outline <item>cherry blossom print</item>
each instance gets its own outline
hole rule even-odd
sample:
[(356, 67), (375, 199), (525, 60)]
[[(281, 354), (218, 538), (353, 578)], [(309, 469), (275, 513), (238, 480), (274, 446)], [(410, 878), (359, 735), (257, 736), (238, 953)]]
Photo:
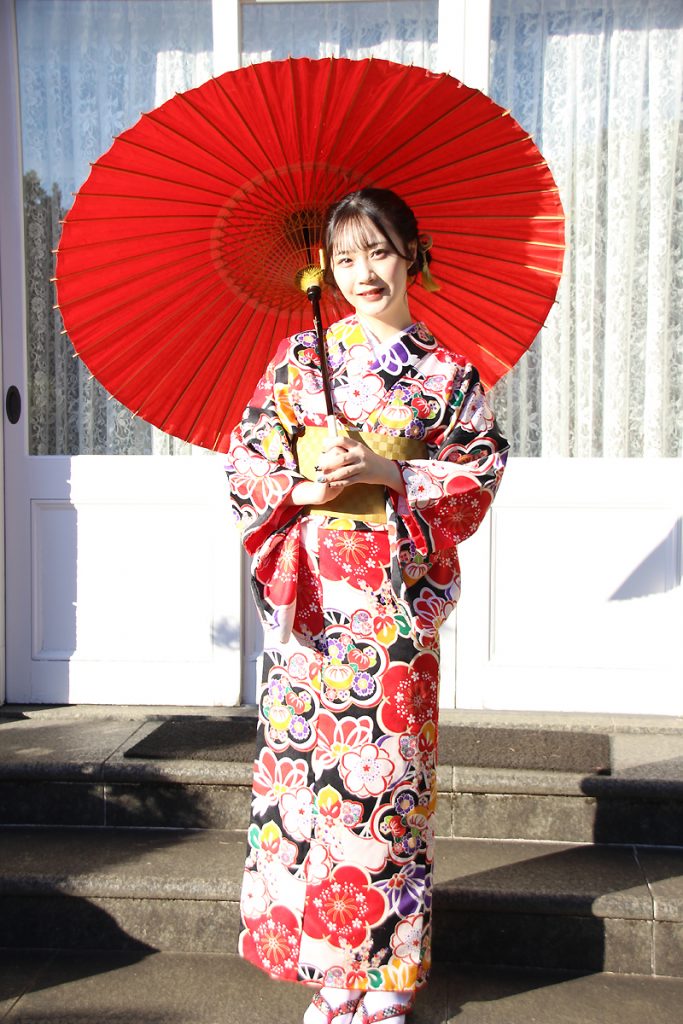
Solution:
[(328, 879), (316, 886), (311, 887), (303, 924), (305, 932), (315, 938), (324, 938), (333, 946), (339, 947), (346, 943), (356, 947), (367, 938), (369, 928), (380, 921), (386, 910), (386, 900), (383, 894), (373, 887), (368, 873), (355, 866), (337, 866)]
[(321, 574), (328, 579), (334, 581), (345, 580), (358, 589), (367, 586), (374, 590), (378, 590), (384, 581), (390, 558), (390, 550), (387, 535), (383, 532), (368, 532), (353, 530), (327, 530), (321, 530), (319, 567)]
[(340, 762), (340, 771), (347, 791), (359, 797), (375, 797), (385, 792), (395, 771), (395, 765), (388, 753), (383, 749), (372, 743), (366, 743), (358, 750), (352, 750), (343, 755)]
[(313, 559), (308, 551), (300, 549), (300, 555), (298, 569), (297, 591), (294, 599), (296, 603), (296, 611), (294, 623), (295, 630), (298, 634), (312, 638), (322, 632), (324, 628), (324, 617), (322, 611), (322, 587), (317, 564)]
[(241, 954), (273, 977), (361, 990), (406, 991), (423, 987), (429, 974), (436, 791), (439, 625), (453, 608), (461, 584), (457, 546), (481, 521), (500, 483), (507, 447), (491, 417), (475, 369), (440, 345), (424, 324), (417, 323), (382, 343), (369, 335), (354, 315), (332, 326), (325, 335), (336, 411), (342, 428), (420, 439), (425, 445), (420, 459), (399, 460), (407, 495), (387, 490), (386, 524), (309, 510), (287, 500), (300, 478), (296, 468), (296, 438), (307, 426), (326, 424), (314, 331), (304, 332), (282, 343), (234, 434), (227, 468), (233, 513), (251, 560), (252, 587), (265, 633), (252, 803), (242, 900)]
[(343, 379), (337, 378), (336, 382), (338, 386), (343, 384), (344, 379), (352, 380), (363, 377), (369, 370), (374, 373), (376, 368), (373, 364), (374, 358), (372, 347), (364, 343), (353, 344), (348, 348), (344, 364), (345, 376)]
[(436, 721), (438, 713), (438, 698), (439, 664), (436, 654), (429, 652), (417, 655), (410, 665), (398, 662), (390, 666), (384, 675), (384, 689), (385, 699), (380, 709), (382, 725), (387, 731), (397, 733), (419, 733), (424, 723), (430, 721)]
[(401, 960), (415, 966), (419, 964), (421, 956), (423, 925), (423, 919), (421, 914), (414, 914), (408, 916), (398, 923), (391, 938), (391, 946), (395, 956)]
[(312, 792), (308, 789), (300, 789), (295, 793), (284, 793), (280, 799), (280, 804), (283, 826), (288, 835), (296, 841), (304, 841), (310, 839), (312, 828), (312, 822), (314, 799)]
[(241, 910), (245, 919), (252, 919), (265, 916), (270, 903), (265, 882), (262, 876), (256, 872), (245, 870), (241, 893)]
[[(431, 563), (428, 569), (429, 581), (430, 585), (445, 589), (449, 588), (459, 591), (460, 571), (460, 564), (456, 546), (454, 545), (441, 550), (437, 550), (432, 554)], [(418, 582), (420, 577), (416, 577), (412, 582)]]
[(249, 922), (249, 931), (243, 933), (241, 939), (241, 950), (244, 957), (273, 977), (285, 980), (297, 980), (297, 958), (300, 941), (300, 925), (294, 913), (285, 906), (274, 906), (268, 915)]
[(492, 501), (491, 495), (485, 490), (446, 498), (433, 513), (430, 509), (425, 512), (425, 520), (429, 525), (436, 550), (452, 547), (466, 539), (476, 531)]
[(443, 489), (440, 483), (433, 474), (423, 469), (414, 469), (404, 463), (403, 470), (403, 477), (406, 489), (406, 496), (410, 505), (420, 509), (425, 508), (439, 500), (443, 495)]
[(346, 387), (339, 387), (335, 393), (335, 400), (339, 402), (342, 413), (346, 421), (355, 423), (362, 422), (376, 405), (384, 389), (380, 378), (367, 372), (364, 376), (358, 376), (350, 377)]

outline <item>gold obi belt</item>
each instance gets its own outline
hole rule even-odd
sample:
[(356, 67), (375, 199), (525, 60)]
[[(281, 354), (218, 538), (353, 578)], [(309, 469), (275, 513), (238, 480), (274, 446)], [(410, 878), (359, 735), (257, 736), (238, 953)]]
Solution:
[[(308, 507), (307, 512), (335, 516), (374, 523), (386, 523), (386, 488), (380, 484), (359, 483), (348, 486), (333, 500), (321, 507)], [(423, 459), (427, 457), (427, 446), (423, 441), (403, 436), (394, 436), (365, 431), (340, 428), (340, 433), (360, 442), (377, 454), (391, 460)], [(302, 475), (313, 482), (319, 473), (316, 469), (323, 451), (323, 440), (329, 436), (329, 427), (305, 426), (305, 434), (298, 436), (296, 447), (299, 469)]]

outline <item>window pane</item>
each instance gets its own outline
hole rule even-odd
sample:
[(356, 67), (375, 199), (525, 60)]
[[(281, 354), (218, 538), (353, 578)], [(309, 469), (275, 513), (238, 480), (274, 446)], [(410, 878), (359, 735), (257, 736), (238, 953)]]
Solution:
[(517, 368), (496, 387), (494, 405), (520, 456), (683, 456), (683, 138), (681, 131), (683, 108), (683, 8), (678, 0), (652, 0), (638, 3), (621, 0), (492, 0), (491, 92), (534, 136), (556, 177), (567, 217), (567, 256), (558, 301), (542, 334)]
[(188, 448), (166, 438), (107, 397), (73, 353), (68, 339), (61, 334), (61, 319), (53, 312), (54, 290), (48, 279), (54, 274), (52, 252), (59, 240), (60, 222), (92, 162), (111, 145), (112, 137), (178, 90), (189, 88), (207, 79), (213, 71), (211, 0), (16, 0), (23, 151), (27, 293), (30, 454), (144, 454)]
[(329, 56), (360, 58), (373, 56), (434, 69), (437, 58), (438, 0), (384, 0), (384, 2), (344, 2), (243, 4), (242, 9), (242, 64), (304, 56), (315, 58)]

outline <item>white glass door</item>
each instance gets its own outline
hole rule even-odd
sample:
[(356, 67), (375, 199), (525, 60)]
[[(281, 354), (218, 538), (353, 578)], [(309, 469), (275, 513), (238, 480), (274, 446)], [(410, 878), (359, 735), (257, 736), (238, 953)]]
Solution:
[(181, 704), (207, 705), (239, 703), (242, 680), (240, 651), (241, 611), (239, 542), (231, 525), (221, 457), (192, 452), (137, 421), (108, 398), (72, 354), (53, 307), (51, 254), (69, 198), (115, 133), (178, 90), (198, 84), (213, 72), (211, 2), (148, 2), (21, 0), (2, 3), (2, 289), (4, 386), (17, 388), (22, 413), (4, 421), (5, 461), (7, 635), (6, 698), (9, 702)]

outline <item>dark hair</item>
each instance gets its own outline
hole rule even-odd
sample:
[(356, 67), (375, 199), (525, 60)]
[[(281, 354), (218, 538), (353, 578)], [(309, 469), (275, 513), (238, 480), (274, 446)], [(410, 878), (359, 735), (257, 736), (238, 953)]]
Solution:
[[(342, 229), (347, 228), (358, 245), (368, 244), (372, 239), (364, 237), (365, 233), (362, 229), (362, 222), (367, 218), (401, 257), (409, 261), (408, 276), (414, 278), (423, 267), (423, 263), (431, 261), (431, 256), (427, 251), (427, 246), (419, 236), (417, 221), (413, 211), (403, 199), (391, 190), (371, 187), (366, 187), (348, 194), (327, 210), (324, 228), (324, 243), (327, 256), (327, 268), (325, 273), (327, 282), (333, 284), (334, 278), (331, 265), (334, 253), (334, 241)], [(398, 240), (401, 250), (395, 246), (394, 238)]]

